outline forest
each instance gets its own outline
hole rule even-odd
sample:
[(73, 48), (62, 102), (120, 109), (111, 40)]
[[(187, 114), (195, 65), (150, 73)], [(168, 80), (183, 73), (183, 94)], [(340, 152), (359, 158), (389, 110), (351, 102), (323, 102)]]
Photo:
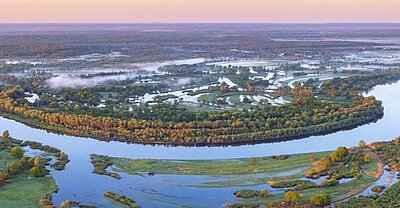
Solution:
[(274, 140), (318, 134), (356, 126), (373, 121), (382, 116), (383, 110), (381, 103), (373, 97), (358, 97), (352, 102), (343, 104), (323, 101), (311, 98), (293, 100), (291, 105), (273, 107), (260, 107), (253, 111), (240, 111), (193, 114), (181, 114), (175, 111), (162, 111), (168, 114), (157, 114), (172, 118), (176, 117), (184, 122), (164, 122), (160, 120), (139, 120), (134, 118), (126, 120), (109, 117), (96, 117), (89, 115), (77, 115), (60, 112), (53, 112), (40, 109), (33, 109), (27, 105), (17, 105), (15, 101), (20, 95), (21, 89), (17, 87), (7, 87), (1, 91), (0, 108), (3, 112), (20, 116), (45, 125), (46, 129), (82, 136), (89, 136), (106, 140), (115, 140), (129, 142), (182, 144), (186, 145), (197, 144), (220, 144)]

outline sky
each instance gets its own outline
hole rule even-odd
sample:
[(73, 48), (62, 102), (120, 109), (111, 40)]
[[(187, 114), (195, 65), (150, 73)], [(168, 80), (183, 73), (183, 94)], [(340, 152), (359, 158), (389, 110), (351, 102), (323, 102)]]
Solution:
[(0, 23), (400, 23), (400, 0), (0, 0)]

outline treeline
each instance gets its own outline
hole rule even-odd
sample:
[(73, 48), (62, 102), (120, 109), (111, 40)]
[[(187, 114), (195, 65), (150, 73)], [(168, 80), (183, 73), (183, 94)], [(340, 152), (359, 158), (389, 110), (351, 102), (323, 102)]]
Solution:
[(105, 140), (114, 140), (126, 142), (175, 144), (182, 145), (209, 144), (224, 144), (267, 141), (286, 139), (331, 132), (368, 123), (381, 117), (383, 113), (381, 102), (372, 97), (356, 97), (353, 102), (344, 104), (322, 101), (314, 98), (300, 99), (294, 99), (290, 105), (268, 107), (260, 106), (251, 111), (237, 111), (194, 113), (172, 111), (164, 110), (149, 112), (148, 117), (162, 118), (163, 115), (178, 117), (179, 122), (167, 122), (163, 119), (155, 120), (139, 119), (135, 117), (127, 119), (87, 115), (78, 115), (59, 112), (47, 111), (43, 109), (33, 109), (27, 105), (19, 105), (16, 101), (21, 91), (19, 87), (4, 87), (0, 93), (0, 112), (13, 114), (28, 120), (30, 124), (53, 131), (81, 136), (88, 136)]
[(356, 92), (366, 91), (377, 85), (379, 85), (397, 81), (400, 79), (400, 70), (392, 70), (388, 71), (378, 71), (367, 75), (361, 76), (353, 76), (346, 78), (336, 78), (329, 80), (324, 81), (320, 88), (318, 93), (333, 97), (340, 95), (344, 96), (351, 95)]
[(319, 88), (315, 85), (317, 80), (311, 78), (302, 84), (303, 83), (298, 82), (294, 82), (292, 88), (288, 86), (282, 86), (277, 89), (277, 93), (280, 95), (289, 95), (295, 97), (311, 97), (315, 95), (321, 95), (331, 97), (341, 96), (350, 98), (356, 94), (362, 91), (366, 91), (377, 85), (384, 84), (397, 81), (400, 79), (400, 70), (391, 70), (387, 71), (378, 71), (370, 73), (365, 72), (365, 74), (361, 76), (353, 76), (346, 78), (342, 78), (336, 77), (330, 80), (325, 80)]

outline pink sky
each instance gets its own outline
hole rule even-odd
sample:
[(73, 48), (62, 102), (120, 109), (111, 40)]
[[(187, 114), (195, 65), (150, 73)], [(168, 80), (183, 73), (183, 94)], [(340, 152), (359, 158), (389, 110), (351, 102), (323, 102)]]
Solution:
[(0, 0), (0, 23), (96, 23), (108, 23), (112, 22), (119, 23), (204, 23), (209, 22), (216, 23), (231, 22), (235, 23), (242, 22), (265, 23), (306, 23), (375, 22), (391, 22), (400, 23), (400, 0)]

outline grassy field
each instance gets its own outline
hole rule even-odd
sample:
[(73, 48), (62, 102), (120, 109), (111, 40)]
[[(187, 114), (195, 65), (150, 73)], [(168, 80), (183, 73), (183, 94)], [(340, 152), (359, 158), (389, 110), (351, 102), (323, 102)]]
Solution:
[[(294, 170), (304, 170), (312, 167), (310, 163), (313, 159), (317, 159), (328, 154), (327, 152), (293, 155), (284, 160), (278, 160), (271, 157), (248, 158), (244, 159), (214, 160), (163, 160), (141, 159), (136, 160), (120, 158), (112, 158), (112, 161), (115, 167), (115, 171), (125, 172), (133, 175), (145, 172), (154, 172), (157, 174), (191, 175), (239, 175), (246, 174), (263, 173), (274, 178), (285, 175)], [(303, 175), (303, 171), (298, 171), (298, 174), (288, 174), (291, 175)]]
[[(216, 188), (240, 186), (247, 187), (252, 186), (256, 186), (264, 184), (271, 180), (284, 180), (297, 179), (303, 177), (306, 170), (312, 167), (310, 162), (330, 154), (327, 152), (320, 152), (318, 153), (291, 155), (285, 160), (279, 160), (272, 157), (264, 157), (237, 159), (217, 160), (164, 160), (142, 159), (109, 158), (113, 165), (112, 170), (116, 172), (124, 172), (133, 175), (138, 175), (142, 176), (148, 173), (178, 175), (196, 175), (213, 176), (213, 180), (194, 185), (183, 185), (195, 188)], [(95, 155), (92, 159), (96, 160), (102, 160), (100, 157)]]
[(28, 207), (30, 208), (43, 207), (39, 205), (39, 200), (44, 197), (47, 193), (51, 192), (57, 189), (54, 179), (50, 177), (47, 177), (31, 179), (28, 178), (28, 174), (20, 174), (15, 178), (11, 179), (9, 183), (4, 186), (0, 187), (0, 208), (21, 207)]
[[(305, 171), (312, 167), (311, 163), (325, 156), (329, 156), (330, 152), (320, 152), (318, 153), (289, 155), (287, 159), (272, 157), (264, 157), (240, 159), (216, 160), (163, 160), (137, 159), (111, 158), (113, 165), (113, 170), (119, 172), (124, 172), (133, 175), (141, 175), (147, 173), (163, 174), (182, 175), (202, 175), (215, 176), (216, 180), (210, 183), (200, 184), (196, 188), (229, 187), (242, 186), (246, 189), (252, 188), (248, 186), (258, 186), (271, 181), (300, 179), (304, 177)], [(328, 194), (332, 199), (332, 201), (339, 201), (355, 195), (367, 188), (379, 178), (379, 174), (382, 170), (378, 164), (380, 162), (377, 157), (373, 157), (370, 163), (365, 164), (362, 168), (362, 177), (335, 186), (310, 188), (296, 191), (300, 194), (302, 202), (308, 201), (310, 197), (323, 193)], [(236, 203), (251, 204), (266, 204), (284, 201), (284, 194), (276, 194), (265, 198), (257, 197), (248, 199), (238, 198)], [(234, 175), (236, 177), (229, 177)]]
[[(39, 202), (47, 194), (57, 190), (57, 187), (55, 181), (52, 177), (30, 178), (26, 170), (25, 172), (20, 173), (10, 179), (9, 178), (4, 186), (0, 186), (0, 208), (21, 207), (27, 207), (31, 208), (40, 207)], [(1, 148), (0, 153), (0, 170), (6, 173), (6, 165), (14, 161), (18, 160), (11, 155), (8, 147), (3, 144), (0, 144)], [(4, 141), (4, 138), (0, 138), (1, 141)]]

